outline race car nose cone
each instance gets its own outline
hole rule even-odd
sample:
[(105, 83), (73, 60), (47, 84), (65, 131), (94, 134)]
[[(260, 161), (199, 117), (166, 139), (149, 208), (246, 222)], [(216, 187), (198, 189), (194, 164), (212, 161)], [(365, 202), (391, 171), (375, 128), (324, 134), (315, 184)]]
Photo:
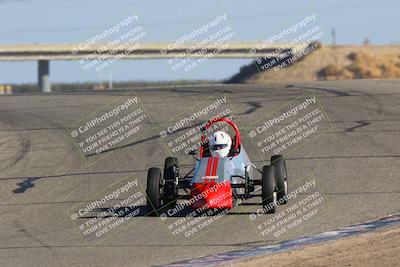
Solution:
[(197, 183), (193, 184), (191, 192), (191, 196), (193, 205), (191, 205), (193, 209), (200, 209), (198, 208), (207, 209), (215, 208), (222, 209), (228, 209), (232, 208), (233, 204), (232, 197), (232, 191), (231, 186), (229, 182), (225, 182), (217, 183), (213, 181), (207, 181), (204, 183)]

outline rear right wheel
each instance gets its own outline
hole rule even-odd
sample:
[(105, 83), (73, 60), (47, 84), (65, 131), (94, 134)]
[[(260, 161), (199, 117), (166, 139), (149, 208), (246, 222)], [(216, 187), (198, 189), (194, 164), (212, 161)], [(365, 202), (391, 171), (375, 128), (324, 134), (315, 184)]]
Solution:
[(273, 155), (271, 158), (271, 164), (274, 166), (275, 170), (275, 176), (277, 189), (277, 193), (278, 203), (281, 204), (286, 204), (287, 202), (288, 187), (287, 178), (286, 168), (285, 161), (282, 155)]

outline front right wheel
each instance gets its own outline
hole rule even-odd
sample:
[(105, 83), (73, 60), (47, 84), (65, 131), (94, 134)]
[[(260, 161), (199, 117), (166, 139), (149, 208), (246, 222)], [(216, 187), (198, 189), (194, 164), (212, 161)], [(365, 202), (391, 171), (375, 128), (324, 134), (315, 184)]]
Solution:
[(270, 165), (268, 166), (264, 166), (262, 170), (262, 182), (261, 180), (262, 188), (262, 201), (263, 209), (265, 213), (275, 213), (276, 211), (276, 205), (277, 201), (276, 200), (277, 196), (275, 190), (276, 186), (275, 181), (275, 173), (274, 166)]

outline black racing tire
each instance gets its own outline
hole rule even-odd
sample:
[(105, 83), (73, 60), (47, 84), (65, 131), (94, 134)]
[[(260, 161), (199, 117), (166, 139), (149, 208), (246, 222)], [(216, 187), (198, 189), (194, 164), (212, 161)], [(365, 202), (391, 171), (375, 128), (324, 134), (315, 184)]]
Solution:
[(262, 170), (262, 179), (261, 183), (262, 187), (262, 201), (263, 209), (265, 213), (275, 213), (276, 211), (276, 199), (275, 190), (276, 186), (275, 177), (275, 173), (274, 166), (270, 165), (268, 166), (264, 166)]
[(149, 215), (153, 216), (157, 214), (157, 210), (161, 208), (162, 206), (162, 179), (161, 172), (160, 168), (151, 167), (153, 168), (149, 168), (147, 178), (147, 186), (146, 190), (147, 198), (147, 211)]
[(271, 164), (274, 166), (275, 170), (275, 176), (277, 189), (277, 193), (278, 203), (281, 204), (287, 204), (288, 186), (286, 167), (285, 161), (282, 155), (273, 155), (271, 158)]
[(163, 177), (165, 181), (165, 184), (163, 189), (164, 201), (165, 204), (173, 208), (176, 204), (178, 196), (178, 187), (176, 183), (175, 182), (176, 180), (179, 176), (179, 163), (177, 158), (175, 157), (167, 157), (165, 160)]

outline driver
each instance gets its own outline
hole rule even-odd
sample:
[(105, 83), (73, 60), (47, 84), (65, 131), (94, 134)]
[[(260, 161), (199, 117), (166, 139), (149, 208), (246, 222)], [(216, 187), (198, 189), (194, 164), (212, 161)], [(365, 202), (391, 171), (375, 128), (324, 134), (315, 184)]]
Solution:
[(231, 149), (232, 141), (231, 137), (226, 133), (222, 131), (218, 131), (214, 133), (209, 137), (209, 147), (212, 157), (222, 158), (227, 157)]

